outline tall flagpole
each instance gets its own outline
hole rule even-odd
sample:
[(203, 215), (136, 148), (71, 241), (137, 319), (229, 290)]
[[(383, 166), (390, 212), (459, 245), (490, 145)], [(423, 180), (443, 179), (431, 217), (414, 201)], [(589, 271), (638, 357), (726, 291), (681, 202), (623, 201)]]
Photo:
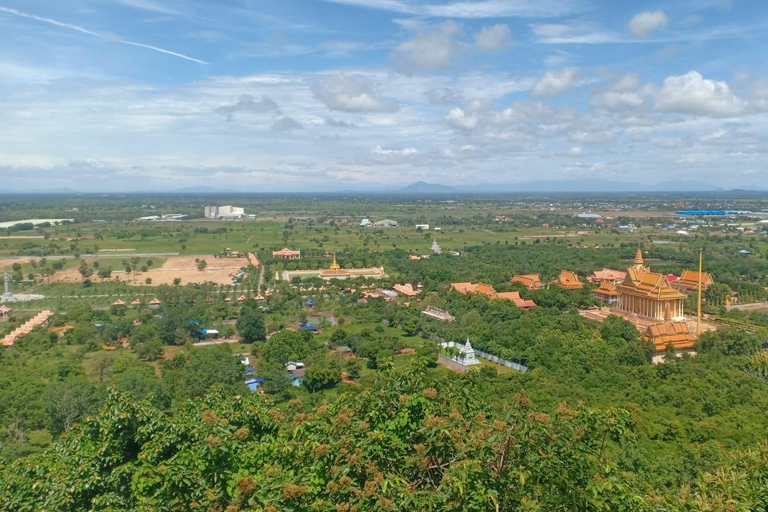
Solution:
[(697, 321), (697, 329), (696, 333), (697, 337), (700, 335), (701, 327), (701, 316), (702, 294), (702, 274), (703, 252), (703, 248), (700, 248), (699, 257), (698, 289)]

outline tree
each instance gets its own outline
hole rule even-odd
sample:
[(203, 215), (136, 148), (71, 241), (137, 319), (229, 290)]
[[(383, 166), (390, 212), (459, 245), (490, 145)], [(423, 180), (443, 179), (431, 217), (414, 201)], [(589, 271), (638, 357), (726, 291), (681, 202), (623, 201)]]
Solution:
[(181, 278), (177, 278), (179, 277), (173, 279), (173, 285), (175, 286), (179, 286), (181, 283)]
[(341, 381), (341, 374), (340, 369), (335, 362), (325, 361), (311, 366), (306, 369), (305, 376), (302, 383), (310, 392), (315, 392), (333, 387)]
[(207, 266), (207, 261), (205, 260), (201, 260), (197, 262), (197, 270), (200, 271), (204, 271)]
[(76, 421), (95, 411), (98, 404), (98, 395), (93, 385), (81, 378), (73, 378), (52, 383), (48, 393), (47, 410), (50, 416), (50, 430), (53, 436), (71, 430)]
[(264, 341), (266, 338), (266, 332), (263, 313), (259, 308), (255, 300), (248, 300), (241, 306), (236, 325), (237, 330), (243, 338), (243, 342), (248, 343), (252, 343), (256, 341)]

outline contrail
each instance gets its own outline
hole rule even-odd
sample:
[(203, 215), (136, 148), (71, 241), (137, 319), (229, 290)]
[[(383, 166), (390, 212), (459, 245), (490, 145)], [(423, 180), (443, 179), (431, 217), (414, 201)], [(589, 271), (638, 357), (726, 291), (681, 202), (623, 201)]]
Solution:
[(71, 24), (61, 22), (54, 19), (38, 16), (22, 12), (15, 9), (0, 6), (0, 12), (4, 12), (8, 14), (50, 24), (56, 26), (73, 30), (96, 37), (103, 40), (117, 42), (123, 44), (139, 47), (166, 54), (190, 61), (206, 65), (210, 63), (183, 54), (164, 49), (154, 46), (126, 40), (115, 39), (109, 36), (102, 34)]

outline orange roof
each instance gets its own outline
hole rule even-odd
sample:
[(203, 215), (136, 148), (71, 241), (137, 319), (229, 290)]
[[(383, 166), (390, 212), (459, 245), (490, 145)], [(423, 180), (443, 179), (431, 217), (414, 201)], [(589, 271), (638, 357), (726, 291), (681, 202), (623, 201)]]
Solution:
[(273, 256), (278, 256), (276, 257), (285, 256), (300, 256), (300, 251), (297, 251), (291, 250), (286, 247), (278, 251), (273, 251)]
[(614, 283), (609, 281), (603, 281), (598, 288), (593, 292), (596, 294), (613, 297), (620, 295)]
[(141, 304), (141, 300), (137, 298), (138, 299), (136, 299), (130, 304), (133, 305), (139, 305)]
[(536, 306), (535, 302), (531, 300), (526, 300), (521, 298), (518, 292), (498, 292), (490, 285), (482, 283), (475, 284), (470, 282), (464, 282), (460, 283), (452, 283), (452, 287), (461, 294), (474, 293), (479, 293), (487, 296), (491, 298), (496, 298), (510, 300), (514, 302), (519, 308), (526, 309)]
[(401, 285), (397, 284), (393, 286), (393, 289), (400, 294), (410, 297), (417, 296), (420, 292), (419, 290), (415, 290), (410, 283), (405, 283), (407, 284)]
[(265, 297), (260, 294), (258, 294), (255, 298), (256, 301), (264, 301), (265, 299)]
[(558, 278), (553, 283), (560, 287), (564, 289), (579, 289), (583, 288), (584, 284), (580, 281), (576, 273), (571, 271), (563, 270)]
[(545, 284), (541, 282), (538, 274), (528, 274), (524, 275), (515, 275), (512, 279), (512, 283), (520, 283), (527, 288), (532, 289), (537, 289), (545, 287)]
[(463, 282), (459, 283), (452, 283), (453, 288), (460, 293), (464, 294), (471, 293), (480, 293), (488, 296), (493, 298), (497, 296), (496, 290), (491, 286), (486, 284), (480, 283), (476, 284), (469, 282)]
[(645, 267), (629, 267), (626, 280), (617, 286), (618, 291), (623, 294), (647, 297), (662, 300), (685, 299), (686, 295), (672, 288), (664, 275), (648, 271)]
[(161, 303), (161, 301), (159, 299), (155, 298), (153, 300), (149, 302), (149, 305), (160, 305)]
[(242, 296), (238, 297), (237, 301), (239, 302), (243, 302), (247, 300), (247, 299), (244, 295), (240, 295)]
[(623, 272), (605, 268), (601, 270), (593, 272), (589, 279), (591, 282), (612, 281), (623, 281), (626, 277), (626, 272)]
[(119, 299), (117, 301), (113, 303), (113, 306), (123, 306), (127, 304), (123, 301), (124, 300)]
[(533, 300), (527, 300), (521, 298), (519, 292), (514, 291), (512, 292), (505, 292), (497, 293), (497, 298), (505, 299), (510, 300), (514, 302), (516, 306), (522, 309), (528, 309), (537, 306)]
[(700, 276), (698, 271), (688, 270), (684, 270), (679, 278), (675, 283), (676, 286), (690, 289), (698, 290), (699, 280), (701, 278), (702, 288), (704, 291), (709, 285), (714, 284), (714, 280), (710, 274), (702, 272)]
[(664, 351), (670, 342), (672, 343), (675, 349), (686, 349), (695, 347), (695, 337), (689, 331), (687, 323), (682, 321), (666, 321), (661, 323), (655, 324), (648, 326), (645, 333), (645, 337), (653, 342), (657, 351)]

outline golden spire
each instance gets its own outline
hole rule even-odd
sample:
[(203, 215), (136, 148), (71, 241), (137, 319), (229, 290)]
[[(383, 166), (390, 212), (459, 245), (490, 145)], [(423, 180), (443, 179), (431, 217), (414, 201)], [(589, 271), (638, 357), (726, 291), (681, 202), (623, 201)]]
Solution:
[(635, 266), (643, 266), (644, 262), (643, 258), (642, 251), (639, 245), (638, 246), (637, 251), (634, 259), (633, 262)]
[(330, 270), (338, 270), (341, 268), (336, 259), (335, 252), (334, 254), (333, 261), (330, 267)]

